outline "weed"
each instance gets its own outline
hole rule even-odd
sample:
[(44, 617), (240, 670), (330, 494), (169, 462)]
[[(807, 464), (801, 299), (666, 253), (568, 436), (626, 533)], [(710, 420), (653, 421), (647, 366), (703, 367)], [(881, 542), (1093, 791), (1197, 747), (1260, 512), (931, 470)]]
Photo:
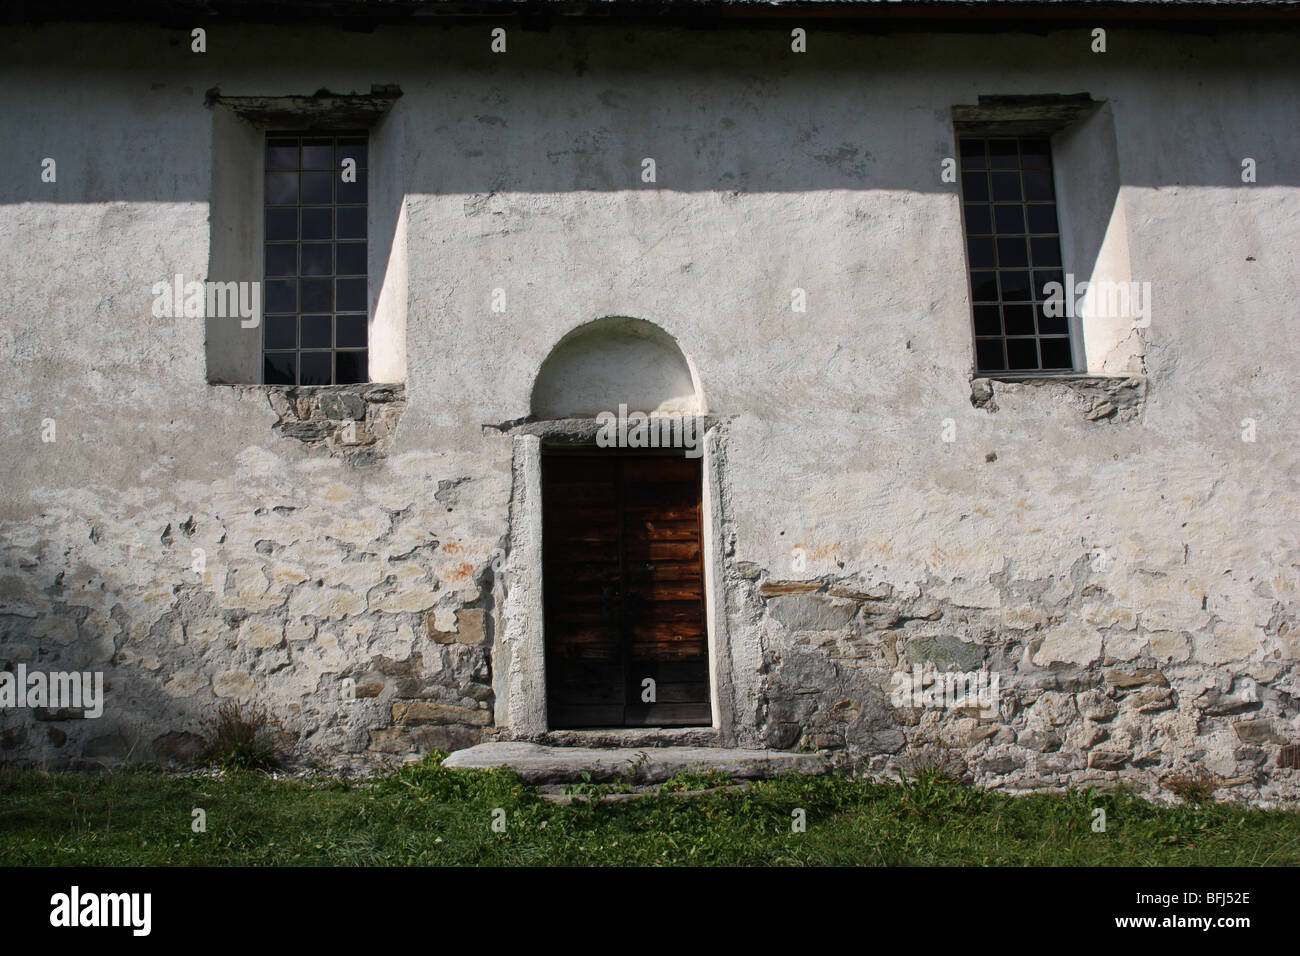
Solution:
[(216, 766), (229, 771), (271, 770), (279, 763), (278, 758), (270, 742), (271, 719), (265, 710), (255, 706), (244, 708), (233, 702), (219, 706), (216, 716), (208, 722), (209, 732), (207, 743), (197, 757), (199, 764), (207, 766)]
[(1181, 799), (1185, 804), (1193, 806), (1204, 806), (1212, 802), (1214, 791), (1223, 783), (1222, 779), (1210, 774), (1204, 767), (1198, 766), (1189, 772), (1167, 776), (1161, 782), (1161, 786)]
[(724, 772), (716, 769), (705, 771), (688, 769), (679, 772), (660, 786), (660, 792), (685, 792), (714, 789), (732, 784), (732, 778)]

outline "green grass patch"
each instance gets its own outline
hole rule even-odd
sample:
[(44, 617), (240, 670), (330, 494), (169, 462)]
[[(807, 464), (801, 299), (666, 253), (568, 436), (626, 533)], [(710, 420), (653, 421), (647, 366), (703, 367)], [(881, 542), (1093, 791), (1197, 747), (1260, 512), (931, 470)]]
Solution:
[[(903, 785), (859, 782), (840, 775), (817, 777), (785, 776), (749, 787), (683, 798), (670, 793), (726, 784), (717, 774), (684, 774), (638, 801), (612, 804), (582, 801), (566, 807), (545, 801), (508, 771), (451, 771), (440, 766), (441, 755), (376, 780), (277, 779), (244, 771), (215, 778), (136, 770), (97, 776), (0, 771), (0, 865), (1070, 865), (1203, 866), (1300, 865), (1300, 811), (1261, 811), (1210, 802), (1159, 808), (1124, 790), (1015, 797), (959, 785), (936, 773), (923, 773)], [(206, 833), (191, 829), (196, 807), (206, 812)], [(1106, 810), (1106, 832), (1093, 832), (1096, 808)], [(806, 832), (793, 832), (798, 809), (804, 812)]]

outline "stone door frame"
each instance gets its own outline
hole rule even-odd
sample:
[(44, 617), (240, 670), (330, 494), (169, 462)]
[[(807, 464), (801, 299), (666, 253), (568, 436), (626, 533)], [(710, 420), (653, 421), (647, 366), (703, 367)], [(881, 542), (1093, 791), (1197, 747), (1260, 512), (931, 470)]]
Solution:
[[(508, 549), (502, 572), (496, 578), (498, 618), (492, 652), (495, 724), (514, 737), (535, 738), (548, 734), (542, 578), (542, 445), (549, 440), (594, 446), (596, 420), (574, 419), (523, 425), (512, 432), (512, 485), (509, 512)], [(702, 541), (712, 728), (722, 746), (734, 745), (736, 735), (730, 643), (723, 568), (723, 528), (721, 471), (724, 454), (723, 432), (717, 421), (704, 415), (702, 447)], [(666, 741), (686, 728), (664, 728)]]

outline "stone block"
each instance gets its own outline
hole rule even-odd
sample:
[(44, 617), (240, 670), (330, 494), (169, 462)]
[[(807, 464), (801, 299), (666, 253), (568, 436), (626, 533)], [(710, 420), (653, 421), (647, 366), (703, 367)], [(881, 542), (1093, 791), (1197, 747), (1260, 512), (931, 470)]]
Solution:
[(448, 705), (425, 700), (397, 700), (392, 703), (391, 712), (393, 723), (403, 725), (432, 724), (462, 724), (481, 727), (490, 724), (491, 716), (487, 710), (472, 709)]
[(834, 630), (845, 626), (857, 612), (857, 606), (853, 603), (837, 601), (825, 596), (813, 594), (786, 594), (772, 598), (768, 603), (768, 614), (794, 632)]

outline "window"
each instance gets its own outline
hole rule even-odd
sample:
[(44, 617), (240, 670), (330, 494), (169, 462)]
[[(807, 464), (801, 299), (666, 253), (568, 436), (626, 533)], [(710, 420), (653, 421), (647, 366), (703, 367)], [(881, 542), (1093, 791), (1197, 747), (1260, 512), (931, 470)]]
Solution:
[(367, 135), (363, 133), (269, 133), (266, 138), (265, 171), (264, 303), (263, 380), (266, 384), (307, 385), (351, 384), (368, 381), (367, 186)]
[(1059, 318), (1044, 313), (1044, 287), (1050, 282), (1063, 283), (1061, 248), (1049, 139), (1041, 136), (978, 138), (964, 136), (960, 139), (961, 185), (974, 330), (976, 365), (978, 372), (1074, 371), (1075, 367), (1068, 320), (1058, 308)]

